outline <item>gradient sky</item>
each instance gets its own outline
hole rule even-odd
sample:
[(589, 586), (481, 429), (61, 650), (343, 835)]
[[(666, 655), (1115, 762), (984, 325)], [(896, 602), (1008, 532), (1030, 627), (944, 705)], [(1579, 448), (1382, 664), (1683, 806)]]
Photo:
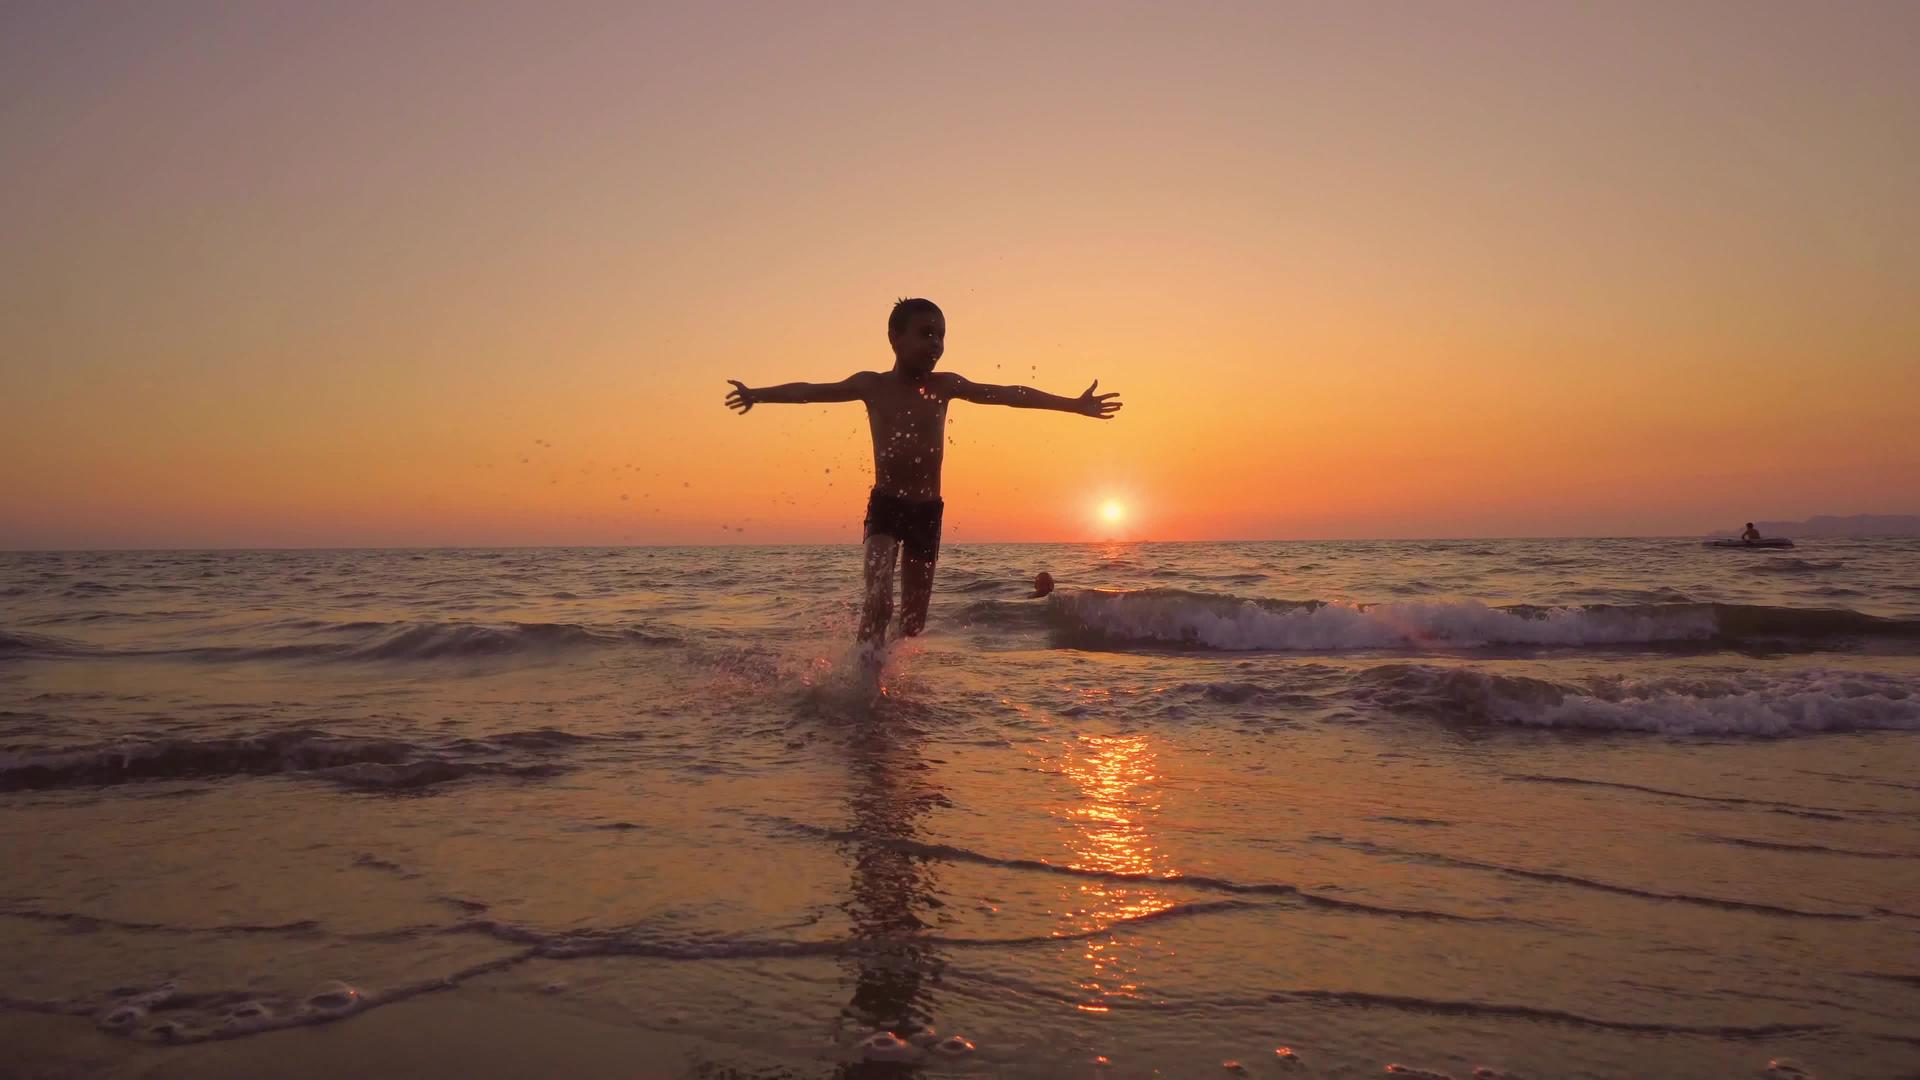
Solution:
[(883, 321), (894, 297), (925, 294), (947, 310), (949, 370), (1074, 395), (1095, 378), (1128, 402), (1117, 421), (955, 404), (946, 481), (950, 540), (1081, 540), (1104, 535), (1095, 507), (1122, 499), (1128, 536), (1158, 539), (1685, 533), (1815, 513), (1920, 512), (1920, 4), (703, 3), (699, 4), (8, 3), (0, 20), (0, 548), (856, 541), (870, 466), (859, 405), (723, 409), (725, 381), (827, 380), (890, 364)]

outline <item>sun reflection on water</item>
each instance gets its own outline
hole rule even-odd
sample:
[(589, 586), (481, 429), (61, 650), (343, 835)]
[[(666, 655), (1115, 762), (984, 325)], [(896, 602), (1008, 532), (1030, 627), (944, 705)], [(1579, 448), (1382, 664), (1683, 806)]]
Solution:
[[(1068, 865), (1074, 869), (1116, 874), (1163, 875), (1172, 870), (1155, 845), (1148, 824), (1160, 808), (1155, 750), (1146, 735), (1081, 735), (1067, 748), (1061, 770), (1077, 787), (1081, 799), (1057, 812), (1073, 824), (1073, 855)], [(1078, 982), (1086, 998), (1077, 1005), (1085, 1012), (1107, 1012), (1113, 999), (1139, 999), (1143, 997), (1137, 978), (1141, 936), (1124, 928), (1098, 933), (1102, 928), (1169, 909), (1177, 902), (1152, 884), (1088, 879), (1066, 898), (1063, 933), (1094, 933), (1084, 941), (1084, 956), (1092, 970)]]

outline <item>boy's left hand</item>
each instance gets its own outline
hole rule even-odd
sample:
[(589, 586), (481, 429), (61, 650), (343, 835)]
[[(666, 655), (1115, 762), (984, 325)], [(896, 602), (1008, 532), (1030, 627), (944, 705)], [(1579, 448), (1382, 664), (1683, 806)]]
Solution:
[(1074, 411), (1082, 415), (1104, 420), (1111, 419), (1116, 412), (1123, 407), (1123, 403), (1114, 399), (1118, 397), (1118, 393), (1112, 392), (1095, 396), (1094, 391), (1099, 384), (1096, 379), (1083, 394), (1074, 400)]

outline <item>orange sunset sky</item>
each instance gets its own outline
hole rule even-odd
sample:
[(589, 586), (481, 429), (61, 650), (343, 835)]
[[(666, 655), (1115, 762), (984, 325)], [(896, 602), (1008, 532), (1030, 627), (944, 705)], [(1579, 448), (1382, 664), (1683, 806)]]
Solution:
[(949, 541), (1673, 534), (1818, 513), (1920, 513), (1920, 4), (1902, 3), (1337, 4), (907, 3), (154, 3), (6, 3), (0, 21), (0, 548), (855, 542), (871, 463), (859, 405), (723, 409), (726, 381), (826, 380), (890, 364), (883, 321), (896, 296), (926, 295), (947, 310), (948, 370), (1075, 395), (1096, 377), (1128, 403), (1116, 421), (955, 404), (946, 478)]

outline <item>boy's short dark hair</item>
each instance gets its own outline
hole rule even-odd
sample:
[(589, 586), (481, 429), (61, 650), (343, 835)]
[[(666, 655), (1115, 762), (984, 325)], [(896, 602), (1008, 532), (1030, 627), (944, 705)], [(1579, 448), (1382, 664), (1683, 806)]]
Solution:
[(891, 311), (888, 321), (888, 334), (892, 336), (899, 334), (913, 316), (923, 313), (943, 315), (941, 309), (931, 301), (923, 298), (902, 298), (897, 300)]

